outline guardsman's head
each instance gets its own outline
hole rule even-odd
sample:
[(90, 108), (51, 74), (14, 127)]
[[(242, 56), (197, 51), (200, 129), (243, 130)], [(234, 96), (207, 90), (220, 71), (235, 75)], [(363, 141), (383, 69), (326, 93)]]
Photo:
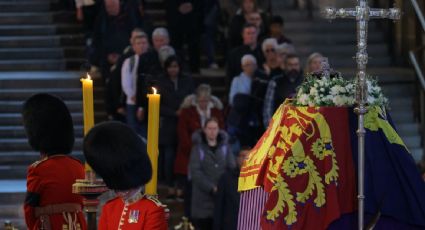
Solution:
[(152, 167), (146, 151), (146, 145), (138, 135), (128, 126), (120, 122), (104, 122), (93, 127), (85, 137), (84, 142), (84, 154), (88, 163), (98, 175), (102, 177), (107, 186), (111, 189), (116, 190), (128, 190), (137, 188), (145, 184), (151, 179), (152, 173)]
[(71, 115), (65, 103), (59, 98), (49, 94), (42, 93), (31, 96), (24, 104), (22, 112), (24, 126), (25, 128), (29, 143), (34, 150), (46, 155), (67, 154), (71, 153), (75, 140), (73, 123)]

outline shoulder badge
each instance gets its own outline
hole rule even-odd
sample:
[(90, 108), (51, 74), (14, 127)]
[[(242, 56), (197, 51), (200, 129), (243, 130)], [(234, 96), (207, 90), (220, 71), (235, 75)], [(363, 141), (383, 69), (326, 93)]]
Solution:
[(145, 195), (144, 197), (149, 200), (156, 204), (158, 207), (164, 207), (164, 205), (160, 202), (156, 196), (149, 195)]
[(44, 162), (49, 158), (46, 157), (42, 159), (34, 162), (35, 163), (32, 163), (30, 167), (35, 168), (36, 167), (43, 162)]

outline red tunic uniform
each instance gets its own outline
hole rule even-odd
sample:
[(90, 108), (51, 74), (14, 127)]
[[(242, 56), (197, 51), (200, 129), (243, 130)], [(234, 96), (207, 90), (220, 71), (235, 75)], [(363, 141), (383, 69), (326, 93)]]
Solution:
[[(72, 193), (72, 184), (78, 179), (83, 179), (85, 176), (83, 165), (78, 160), (66, 155), (54, 155), (34, 163), (28, 168), (27, 179), (27, 194), (24, 206), (25, 218), (28, 229), (32, 230), (41, 228), (59, 230), (63, 229), (74, 230), (86, 230), (86, 224), (82, 210), (82, 197)], [(79, 208), (81, 211), (74, 211)]]
[(121, 198), (117, 197), (109, 201), (103, 206), (101, 216), (99, 222), (99, 230), (167, 230), (168, 228), (166, 213), (164, 207), (159, 202), (154, 199), (148, 198), (142, 195), (132, 201), (124, 202)]

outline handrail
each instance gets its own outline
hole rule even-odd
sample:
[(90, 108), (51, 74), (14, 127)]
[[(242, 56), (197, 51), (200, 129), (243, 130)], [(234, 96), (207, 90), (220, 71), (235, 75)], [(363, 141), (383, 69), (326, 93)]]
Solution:
[(419, 21), (420, 21), (421, 24), (424, 31), (425, 31), (425, 19), (423, 14), (416, 0), (411, 0), (412, 5), (414, 8)]
[(425, 91), (425, 79), (421, 69), (419, 65), (415, 55), (413, 51), (409, 51), (409, 57), (414, 67), (416, 73), (421, 84), (423, 90)]

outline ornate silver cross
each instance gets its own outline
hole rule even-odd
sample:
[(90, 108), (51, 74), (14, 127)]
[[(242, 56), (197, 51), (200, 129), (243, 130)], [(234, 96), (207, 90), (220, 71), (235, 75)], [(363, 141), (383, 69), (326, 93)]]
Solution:
[(321, 63), (322, 75), (325, 78), (330, 78), (331, 70), (328, 60), (328, 58), (326, 57), (322, 57)]
[(371, 19), (375, 19), (386, 18), (394, 20), (400, 19), (401, 12), (398, 8), (383, 9), (369, 8), (367, 0), (357, 0), (358, 4), (355, 8), (344, 8), (338, 9), (331, 7), (326, 7), (323, 13), (326, 19), (347, 18), (355, 18), (357, 22), (357, 46), (358, 50), (355, 58), (356, 58), (358, 70), (357, 75), (357, 83), (356, 96), (357, 106), (355, 110), (358, 115), (358, 128), (357, 132), (358, 136), (358, 199), (359, 203), (358, 208), (358, 213), (359, 229), (364, 229), (364, 148), (364, 139), (365, 135), (364, 122), (364, 114), (366, 114), (367, 110), (366, 106), (368, 94), (366, 79), (366, 68), (368, 61), (367, 45), (368, 25), (368, 21)]

